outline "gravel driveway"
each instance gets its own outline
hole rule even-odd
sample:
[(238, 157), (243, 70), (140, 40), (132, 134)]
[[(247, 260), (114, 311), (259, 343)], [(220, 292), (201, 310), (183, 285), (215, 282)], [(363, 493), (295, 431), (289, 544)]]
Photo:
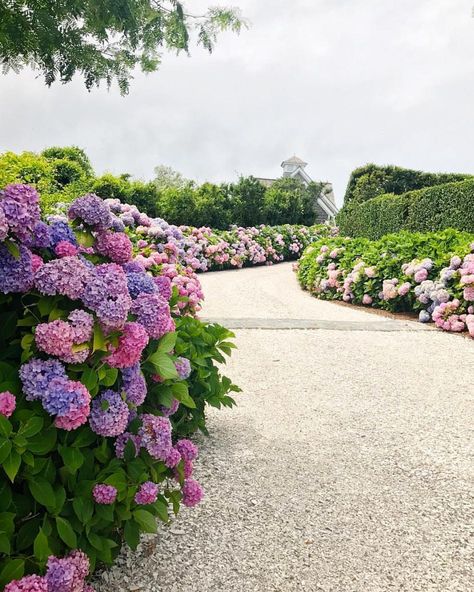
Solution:
[(196, 473), (207, 492), (202, 506), (184, 511), (171, 527), (162, 529), (156, 541), (151, 536), (136, 554), (124, 553), (117, 565), (105, 575), (99, 591), (196, 592), (289, 592), (296, 591), (353, 592), (406, 591), (469, 592), (474, 590), (474, 342), (428, 329), (409, 321), (397, 321), (314, 299), (299, 290), (288, 263), (273, 267), (207, 274), (201, 277), (208, 300), (202, 315), (237, 327), (238, 349), (225, 372), (244, 389), (236, 409), (209, 413), (210, 439), (199, 438), (202, 450)]

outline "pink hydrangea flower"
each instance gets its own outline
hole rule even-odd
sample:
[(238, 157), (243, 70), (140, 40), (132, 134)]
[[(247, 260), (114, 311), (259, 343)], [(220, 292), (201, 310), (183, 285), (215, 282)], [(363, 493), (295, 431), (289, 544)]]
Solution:
[(182, 490), (183, 496), (183, 504), (188, 507), (193, 507), (199, 503), (202, 499), (203, 495), (203, 491), (199, 483), (191, 478), (184, 481)]
[(16, 398), (12, 393), (8, 391), (0, 392), (0, 414), (8, 418), (12, 415), (15, 409), (16, 405)]
[(23, 578), (19, 580), (15, 580), (6, 585), (3, 592), (49, 592), (48, 583), (45, 577), (43, 577), (36, 575), (31, 575)]
[(92, 493), (95, 501), (99, 504), (106, 505), (110, 505), (114, 503), (118, 494), (117, 490), (114, 486), (103, 484), (96, 484), (93, 489)]
[(114, 368), (128, 368), (136, 364), (140, 361), (141, 356), (144, 349), (148, 343), (149, 339), (147, 332), (143, 326), (139, 323), (133, 322), (129, 322), (125, 324), (122, 335), (119, 338), (119, 342), (117, 348), (112, 348), (111, 353), (106, 359), (108, 365)]
[(157, 499), (159, 490), (159, 486), (152, 482), (144, 482), (140, 487), (134, 498), (135, 502), (140, 505), (146, 505), (155, 503)]
[(61, 258), (64, 257), (77, 255), (79, 252), (79, 248), (74, 245), (68, 241), (60, 241), (56, 246), (54, 250), (56, 255)]

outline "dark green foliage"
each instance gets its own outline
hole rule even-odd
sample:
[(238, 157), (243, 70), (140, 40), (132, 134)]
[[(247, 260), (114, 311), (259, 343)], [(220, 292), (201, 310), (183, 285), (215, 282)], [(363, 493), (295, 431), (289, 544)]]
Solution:
[(298, 180), (285, 178), (279, 179), (267, 190), (255, 177), (240, 177), (237, 183), (219, 184), (205, 183), (199, 186), (166, 167), (158, 167), (160, 174), (159, 181), (146, 182), (131, 180), (128, 174), (118, 176), (108, 173), (96, 178), (90, 162), (84, 151), (76, 147), (52, 147), (44, 150), (40, 155), (27, 152), (19, 154), (8, 152), (0, 155), (0, 185), (18, 182), (33, 184), (41, 194), (42, 208), (45, 213), (53, 213), (58, 203), (68, 203), (83, 194), (93, 192), (104, 198), (116, 198), (137, 208), (152, 217), (160, 217), (172, 224), (181, 225), (206, 226), (223, 230), (232, 225), (247, 227), (263, 224), (279, 225), (288, 224), (313, 225), (317, 220), (315, 205), (321, 191), (321, 185), (313, 182), (307, 187)]
[(76, 163), (80, 168), (86, 177), (92, 177), (94, 173), (89, 157), (86, 155), (85, 151), (78, 147), (74, 146), (68, 147), (49, 147), (41, 152), (41, 156), (42, 156), (51, 161), (58, 160), (67, 160)]
[(412, 190), (463, 180), (472, 176), (467, 174), (441, 173), (430, 173), (393, 166), (380, 166), (373, 164), (368, 164), (353, 171), (350, 177), (344, 200), (345, 205), (351, 202), (360, 203), (384, 194), (391, 194), (400, 195)]
[(57, 81), (68, 82), (77, 74), (83, 77), (85, 85), (89, 89), (103, 81), (109, 86), (116, 79), (122, 94), (127, 93), (133, 69), (139, 66), (143, 72), (157, 71), (163, 49), (189, 52), (190, 31), (197, 30), (197, 42), (207, 50), (212, 51), (218, 32), (229, 29), (239, 33), (244, 23), (235, 9), (210, 8), (204, 16), (195, 17), (186, 13), (182, 4), (174, 0), (166, 0), (159, 3), (152, 0), (111, 0), (78, 2), (74, 0), (45, 0), (41, 2), (34, 0), (1, 0), (0, 5), (0, 59), (5, 70), (12, 69), (17, 71), (26, 65), (33, 67), (41, 72), (48, 86)]
[[(338, 284), (343, 285), (345, 279), (353, 272), (356, 265), (363, 262), (363, 268), (373, 267), (375, 274), (370, 276), (359, 272), (350, 287), (354, 297), (350, 302), (361, 305), (365, 293), (373, 298), (372, 307), (382, 308), (395, 312), (420, 310), (423, 306), (416, 300), (414, 291), (410, 290), (407, 294), (387, 301), (380, 299), (379, 294), (382, 289), (384, 280), (397, 278), (400, 284), (406, 281), (413, 283), (413, 277), (404, 275), (402, 265), (413, 260), (431, 259), (433, 263), (430, 273), (430, 280), (438, 277), (440, 270), (448, 266), (453, 255), (465, 256), (470, 253), (474, 235), (450, 229), (433, 233), (416, 233), (405, 231), (387, 235), (378, 240), (342, 237), (326, 238), (319, 240), (306, 249), (298, 264), (298, 279), (302, 287), (316, 294), (318, 298), (329, 300), (343, 300), (343, 290), (336, 287), (320, 290), (321, 282), (328, 278), (328, 265), (333, 264), (341, 273)], [(317, 262), (323, 246), (328, 247), (329, 251), (338, 250), (337, 257), (326, 257)]]
[(160, 211), (158, 205), (158, 193), (153, 183), (149, 182), (133, 181), (129, 180), (129, 175), (123, 175), (118, 177), (111, 174), (106, 174), (91, 181), (90, 191), (98, 194), (103, 198), (115, 198), (119, 199), (124, 203), (128, 203), (137, 206), (140, 210), (145, 212), (152, 217), (156, 217), (160, 215)]
[(272, 225), (276, 225), (285, 223), (292, 224), (301, 224), (310, 225), (314, 223), (316, 218), (315, 205), (318, 196), (321, 190), (321, 186), (315, 183), (313, 183), (307, 187), (297, 179), (289, 178), (282, 178), (274, 182), (266, 192), (264, 200), (264, 213), (265, 223)]
[(232, 209), (232, 223), (244, 227), (249, 227), (255, 225), (263, 224), (265, 219), (263, 209), (266, 190), (262, 183), (252, 176), (248, 177), (241, 176), (238, 182), (227, 185), (226, 190), (229, 195)]
[(373, 239), (377, 239), (389, 233), (405, 230), (424, 232), (442, 230), (446, 228), (451, 228), (474, 233), (474, 180), (463, 181), (434, 186), (400, 195), (385, 195), (360, 203), (350, 203), (344, 206), (337, 216), (337, 223), (340, 227), (341, 233), (350, 236), (358, 236)]

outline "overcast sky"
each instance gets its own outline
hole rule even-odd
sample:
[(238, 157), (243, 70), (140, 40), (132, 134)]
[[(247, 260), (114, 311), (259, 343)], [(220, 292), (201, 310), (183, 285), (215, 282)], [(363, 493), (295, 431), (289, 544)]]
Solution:
[[(368, 162), (387, 163), (433, 171), (474, 172), (474, 0), (230, 0), (240, 6), (252, 27), (239, 36), (224, 34), (211, 57), (200, 49), (192, 49), (192, 57), (165, 56), (161, 71), (147, 76), (137, 74), (127, 98), (120, 97), (117, 88), (86, 91), (79, 79), (68, 85), (45, 88), (42, 79), (27, 71), (0, 77), (0, 150), (38, 150), (51, 145), (78, 145), (87, 151), (97, 172), (128, 172), (141, 179), (151, 179), (155, 164), (166, 164), (199, 181), (234, 180), (239, 174), (272, 177), (281, 175), (280, 162), (295, 153), (308, 162), (308, 173), (316, 180), (332, 181), (340, 205), (351, 169)], [(185, 4), (192, 12), (219, 0), (190, 0)]]

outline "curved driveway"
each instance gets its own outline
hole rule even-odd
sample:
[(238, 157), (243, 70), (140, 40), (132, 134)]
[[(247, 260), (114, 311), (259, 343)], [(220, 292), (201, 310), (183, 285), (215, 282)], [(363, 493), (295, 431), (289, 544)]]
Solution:
[[(210, 439), (200, 438), (201, 457), (196, 474), (206, 488), (206, 499), (199, 508), (184, 511), (182, 517), (160, 534), (155, 551), (145, 545), (138, 556), (127, 555), (108, 579), (117, 589), (153, 592), (291, 592), (295, 591), (342, 592), (468, 592), (474, 589), (474, 342), (423, 327), (409, 321), (395, 321), (355, 309), (319, 301), (300, 290), (288, 263), (273, 267), (208, 274), (201, 276), (207, 300), (202, 316), (236, 327), (238, 350), (224, 371), (243, 388), (236, 409), (209, 413)], [(124, 570), (136, 587), (125, 586), (120, 570)]]

